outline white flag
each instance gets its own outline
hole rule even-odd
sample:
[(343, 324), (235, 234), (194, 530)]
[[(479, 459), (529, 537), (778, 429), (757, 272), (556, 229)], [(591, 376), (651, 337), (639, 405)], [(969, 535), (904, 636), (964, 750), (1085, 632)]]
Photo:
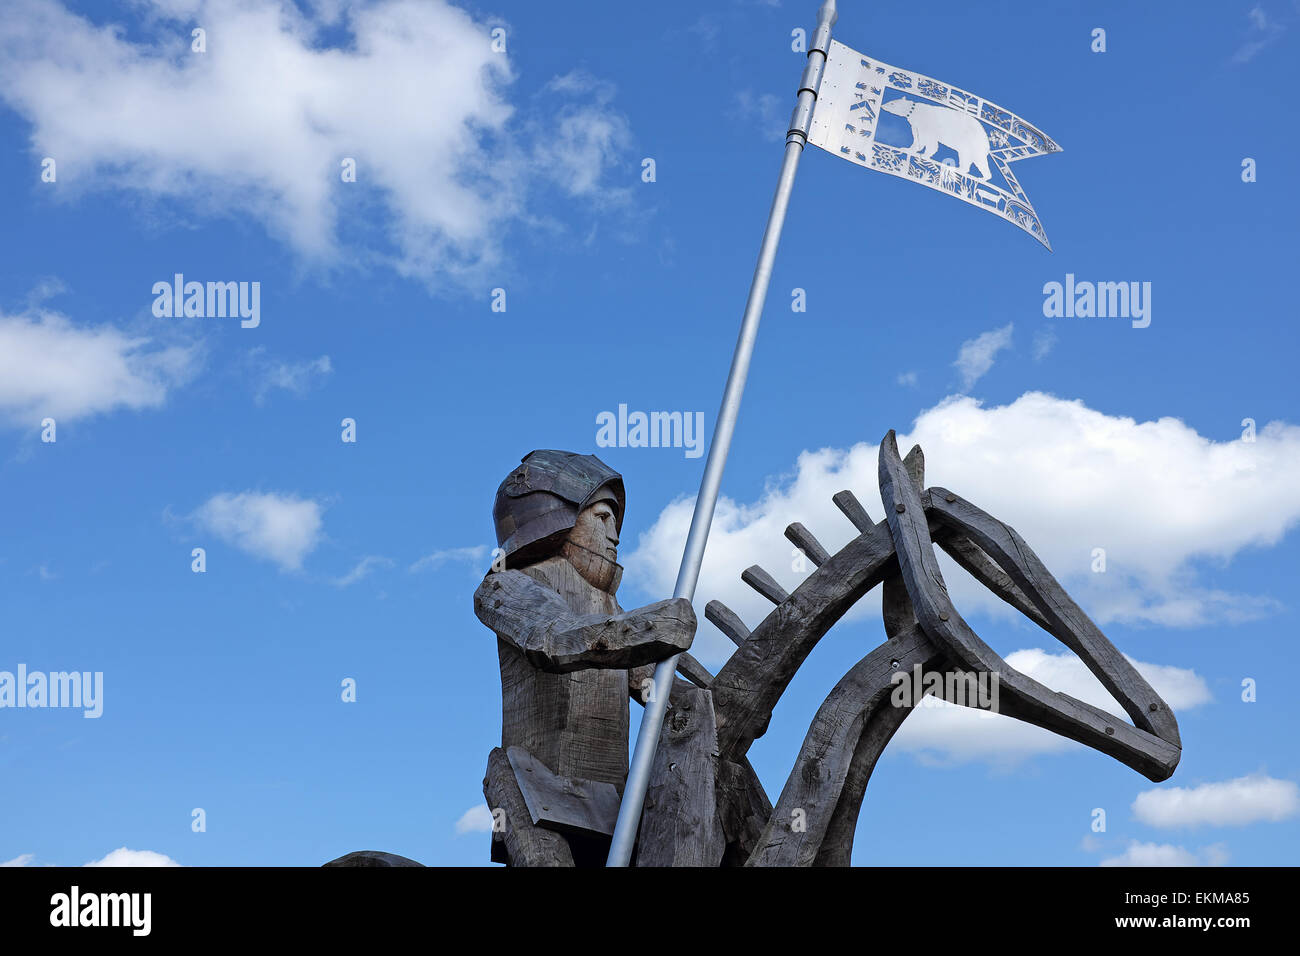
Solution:
[(1008, 165), (1018, 159), (1062, 151), (1053, 140), (1014, 114), (974, 94), (926, 76), (887, 65), (832, 40), (817, 99), (808, 141), (831, 153), (868, 168), (919, 182), (1006, 218), (1051, 248), (1040, 220)]

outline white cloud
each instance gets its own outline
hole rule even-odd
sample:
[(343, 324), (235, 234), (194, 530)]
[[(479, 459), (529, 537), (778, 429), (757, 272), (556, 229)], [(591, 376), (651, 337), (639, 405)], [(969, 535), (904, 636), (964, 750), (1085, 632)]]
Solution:
[(420, 558), (409, 566), (409, 571), (416, 572), (427, 570), (436, 570), (450, 563), (462, 563), (475, 567), (484, 563), (489, 555), (489, 548), (485, 545), (464, 547), (439, 550)]
[[(1084, 609), (1101, 625), (1116, 622), (1170, 627), (1253, 620), (1277, 610), (1276, 600), (1207, 586), (1198, 578), (1197, 563), (1224, 565), (1243, 549), (1275, 545), (1300, 518), (1300, 428), (1276, 421), (1258, 430), (1256, 442), (1210, 440), (1173, 417), (1141, 423), (1041, 393), (1027, 393), (1011, 404), (987, 408), (969, 397), (951, 398), (922, 413), (899, 442), (903, 452), (919, 441), (927, 457), (927, 484), (946, 486), (1017, 529)], [(782, 536), (786, 525), (799, 520), (832, 552), (857, 534), (832, 502), (833, 493), (850, 488), (878, 521), (877, 442), (801, 453), (791, 474), (774, 480), (755, 502), (720, 498), (697, 591), (701, 623), (696, 655), (713, 664), (723, 660), (734, 646), (702, 618), (708, 599), (722, 600), (753, 627), (772, 606), (739, 581), (740, 572), (759, 563), (790, 591), (807, 575), (793, 569), (793, 546)], [(694, 501), (682, 498), (666, 507), (626, 559), (628, 585), (653, 598), (671, 594)], [(966, 616), (981, 612), (1003, 622), (1020, 616), (941, 555), (940, 559), (955, 602)], [(879, 612), (879, 595), (875, 591), (852, 612), (858, 617)], [(1092, 573), (1093, 548), (1106, 549), (1106, 573)]]
[(322, 507), (317, 501), (281, 494), (246, 491), (238, 494), (222, 493), (215, 495), (198, 508), (191, 517), (202, 527), (226, 542), (252, 555), (272, 561), (285, 570), (299, 570), (304, 559), (319, 543), (322, 533)]
[(630, 132), (626, 118), (608, 108), (614, 96), (613, 84), (599, 80), (582, 70), (574, 70), (549, 81), (542, 91), (580, 97), (590, 95), (594, 103), (569, 102), (559, 108), (555, 117), (549, 121), (546, 133), (539, 137), (532, 160), (538, 167), (546, 169), (569, 195), (603, 203), (616, 203), (629, 195), (629, 190), (606, 187), (602, 181), (604, 172), (615, 163), (630, 141)]
[(181, 865), (164, 854), (152, 851), (142, 850), (133, 850), (122, 847), (112, 851), (100, 860), (86, 863), (86, 867), (177, 867)]
[(1241, 43), (1232, 58), (1233, 62), (1240, 63), (1249, 62), (1262, 50), (1281, 36), (1287, 28), (1269, 16), (1260, 5), (1255, 5), (1247, 14), (1250, 23), (1245, 40)]
[(294, 362), (274, 359), (267, 356), (265, 347), (258, 346), (250, 350), (246, 359), (256, 402), (261, 405), (271, 392), (278, 389), (300, 396), (317, 386), (333, 372), (332, 362), (327, 354), (314, 359)]
[(367, 556), (362, 558), (354, 568), (346, 574), (334, 580), (334, 584), (339, 587), (347, 587), (362, 580), (367, 577), (377, 568), (389, 567), (393, 566), (393, 560), (380, 556)]
[(476, 804), (467, 810), (458, 820), (455, 826), (456, 834), (483, 832), (492, 832), (493, 826), (493, 820), (492, 813), (485, 804)]
[(918, 374), (914, 371), (907, 371), (899, 374), (896, 379), (897, 385), (908, 387), (915, 387), (918, 383)]
[[(133, 850), (122, 847), (112, 851), (100, 860), (85, 863), (84, 867), (178, 867), (181, 865), (164, 854), (145, 850)], [(27, 853), (5, 862), (0, 862), (0, 867), (26, 867), (32, 865), (35, 854)]]
[[(492, 51), (490, 26), (445, 0), (383, 0), (366, 4), (317, 4), (311, 13), (283, 0), (138, 0), (145, 23), (131, 27), (93, 23), (52, 0), (10, 0), (0, 24), (0, 97), (30, 122), (33, 155), (56, 158), (60, 194), (107, 187), (186, 202), (199, 214), (253, 216), (310, 262), (328, 265), (379, 260), (420, 279), (474, 282), (500, 259), (503, 231), (513, 223), (536, 221), (526, 201), (536, 190), (560, 187), (572, 195), (599, 196), (601, 179), (629, 138), (625, 119), (602, 100), (556, 106), (552, 98), (532, 99), (518, 89), (508, 54)], [(206, 53), (192, 52), (190, 30), (197, 23), (206, 29)], [(344, 183), (340, 175), (344, 158), (356, 160), (356, 182)], [(340, 233), (348, 233), (348, 255), (343, 255)]]
[(1033, 341), (1033, 357), (1035, 361), (1040, 361), (1048, 355), (1055, 346), (1058, 338), (1056, 330), (1049, 326), (1035, 333)]
[(1228, 862), (1228, 853), (1224, 844), (1216, 844), (1197, 851), (1190, 851), (1180, 846), (1132, 841), (1122, 854), (1101, 860), (1098, 866), (1109, 867), (1178, 867), (1223, 866)]
[(35, 428), (46, 415), (60, 422), (103, 414), (121, 408), (136, 410), (161, 407), (171, 390), (189, 381), (197, 370), (199, 347), (165, 344), (156, 337), (131, 333), (110, 325), (78, 325), (56, 312), (37, 311), (19, 315), (0, 314), (0, 417), (12, 424)]
[(49, 275), (38, 278), (26, 297), (25, 301), (26, 309), (30, 311), (36, 309), (44, 303), (69, 291), (69, 286), (57, 276)]
[[(1084, 749), (1083, 745), (1027, 723), (999, 715), (989, 715), (930, 697), (905, 720), (890, 746), (916, 753), (926, 763), (947, 765), (978, 760), (1005, 767), (1012, 766), (1032, 756)], [(1008, 665), (1047, 686), (1127, 719), (1122, 709), (1077, 656), (1070, 652), (1058, 654), (1035, 648), (1016, 651), (1005, 656)], [(1177, 714), (1206, 703), (1212, 698), (1204, 680), (1192, 670), (1129, 660)]]
[(735, 114), (741, 119), (759, 128), (764, 139), (770, 141), (779, 141), (784, 139), (788, 128), (788, 118), (794, 102), (787, 97), (781, 97), (768, 93), (757, 94), (750, 90), (741, 90), (735, 94)]
[(998, 353), (1010, 347), (1014, 326), (1009, 322), (1006, 326), (986, 332), (961, 344), (958, 357), (954, 363), (961, 377), (963, 390), (968, 390), (992, 368)]
[(1256, 774), (1221, 782), (1216, 782), (1188, 788), (1176, 787), (1151, 790), (1139, 794), (1132, 806), (1135, 817), (1147, 825), (1163, 828), (1207, 826), (1241, 826), (1263, 821), (1276, 822), (1290, 818), (1300, 812), (1300, 790), (1294, 782)]

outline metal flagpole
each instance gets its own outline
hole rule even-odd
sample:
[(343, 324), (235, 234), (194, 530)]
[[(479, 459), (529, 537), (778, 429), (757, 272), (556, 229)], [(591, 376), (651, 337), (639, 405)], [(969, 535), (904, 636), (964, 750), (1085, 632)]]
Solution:
[[(806, 142), (830, 42), (831, 29), (837, 18), (836, 0), (824, 0), (818, 12), (818, 23), (810, 47), (786, 141), (785, 154), (762, 242), (702, 479), (673, 597), (693, 599), (725, 464), (737, 420), (739, 408), (799, 160)], [(653, 693), (645, 708), (607, 862), (611, 867), (628, 866), (636, 837), (653, 760), (667, 706), (678, 657), (673, 657), (656, 665)]]

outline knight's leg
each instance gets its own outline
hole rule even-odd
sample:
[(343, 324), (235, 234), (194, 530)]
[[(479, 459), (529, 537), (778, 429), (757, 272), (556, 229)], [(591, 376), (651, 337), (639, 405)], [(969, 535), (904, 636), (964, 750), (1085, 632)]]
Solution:
[(561, 834), (534, 825), (506, 754), (502, 748), (494, 748), (489, 755), (487, 773), (483, 783), (484, 793), (495, 820), (502, 819), (502, 829), (498, 833), (495, 824), (493, 835), (493, 860), (513, 866), (544, 867), (571, 867), (575, 865), (570, 846)]

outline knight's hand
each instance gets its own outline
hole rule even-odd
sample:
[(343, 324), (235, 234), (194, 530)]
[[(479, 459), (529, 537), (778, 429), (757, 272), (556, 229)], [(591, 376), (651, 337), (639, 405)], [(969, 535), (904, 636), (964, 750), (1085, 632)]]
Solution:
[(644, 634), (645, 638), (661, 646), (663, 652), (655, 656), (654, 661), (668, 658), (689, 649), (693, 641), (697, 624), (697, 619), (690, 601), (685, 598), (673, 598), (653, 603), (630, 613), (646, 619), (648, 626)]
[(475, 614), (503, 641), (521, 651), (534, 666), (547, 672), (562, 673), (588, 668), (628, 668), (661, 661), (681, 653), (691, 646), (697, 622), (690, 602), (684, 599), (668, 599), (615, 615), (593, 614), (575, 616), (559, 595), (518, 570), (488, 574), (474, 594)]

